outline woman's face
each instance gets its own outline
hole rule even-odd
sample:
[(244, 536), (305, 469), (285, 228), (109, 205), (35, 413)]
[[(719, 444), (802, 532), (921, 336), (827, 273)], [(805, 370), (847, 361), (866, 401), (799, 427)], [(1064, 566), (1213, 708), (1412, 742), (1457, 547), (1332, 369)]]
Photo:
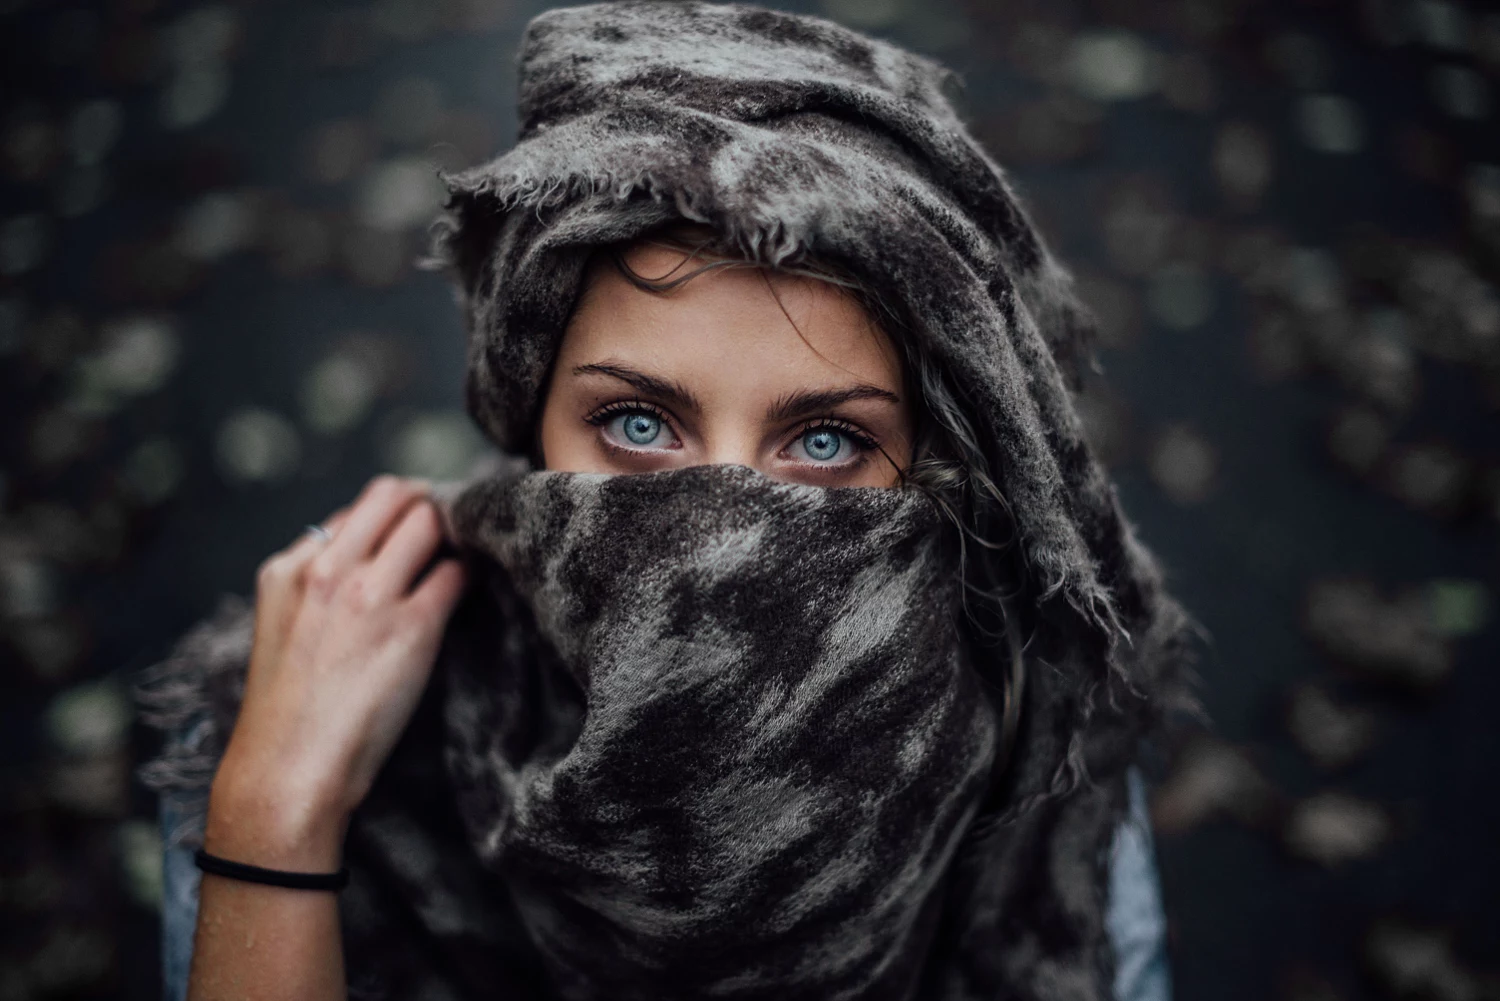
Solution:
[[(713, 463), (746, 465), (779, 480), (829, 486), (894, 486), (910, 460), (913, 421), (896, 348), (855, 300), (836, 287), (814, 279), (769, 273), (757, 268), (720, 268), (699, 275), (665, 294), (640, 289), (605, 259), (590, 271), (583, 294), (563, 338), (541, 416), (540, 441), (545, 468), (574, 472), (635, 473)], [(679, 275), (704, 263), (678, 250), (641, 243), (626, 253), (626, 261), (637, 274), (653, 279)]]

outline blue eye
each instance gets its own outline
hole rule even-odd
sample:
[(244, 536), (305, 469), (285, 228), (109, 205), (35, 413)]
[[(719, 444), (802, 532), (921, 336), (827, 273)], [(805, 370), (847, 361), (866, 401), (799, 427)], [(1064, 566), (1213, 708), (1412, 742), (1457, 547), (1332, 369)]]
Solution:
[(661, 434), (663, 423), (661, 418), (652, 414), (638, 411), (617, 417), (620, 430), (626, 440), (635, 445), (644, 446), (652, 444)]
[(803, 435), (801, 439), (803, 449), (809, 458), (819, 462), (827, 462), (838, 456), (843, 446), (843, 435), (836, 431), (826, 428), (811, 429)]

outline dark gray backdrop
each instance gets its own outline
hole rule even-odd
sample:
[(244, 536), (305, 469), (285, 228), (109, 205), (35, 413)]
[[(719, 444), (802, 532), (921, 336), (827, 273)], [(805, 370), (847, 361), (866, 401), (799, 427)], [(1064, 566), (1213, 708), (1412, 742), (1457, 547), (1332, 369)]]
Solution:
[[(1204, 704), (1215, 725), (1178, 748), (1154, 803), (1179, 997), (1186, 1001), (1499, 996), (1496, 607), (1500, 421), (1500, 12), (1442, 0), (1164, 0), (1160, 3), (826, 0), (780, 6), (823, 13), (937, 56), (962, 72), (974, 126), (1012, 174), (1105, 322), (1104, 373), (1082, 401), (1132, 516), (1215, 641), (1202, 670)], [(514, 134), (513, 49), (534, 0), (380, 0), (364, 3), (0, 0), (0, 936), (0, 998), (155, 996), (156, 842), (149, 799), (127, 776), (151, 742), (132, 720), (123, 685), (226, 591), (248, 592), (254, 565), (383, 469), (440, 476), (458, 472), (479, 444), (461, 413), (459, 320), (441, 278), (412, 269), (436, 195), (430, 164), (467, 165), (501, 150)]]

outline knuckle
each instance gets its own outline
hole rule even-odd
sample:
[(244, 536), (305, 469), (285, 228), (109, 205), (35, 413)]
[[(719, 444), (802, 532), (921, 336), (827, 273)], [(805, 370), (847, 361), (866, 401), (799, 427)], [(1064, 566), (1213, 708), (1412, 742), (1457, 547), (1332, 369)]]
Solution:
[(374, 477), (369, 483), (367, 490), (368, 496), (374, 499), (386, 500), (398, 497), (406, 490), (405, 485), (401, 478), (387, 473)]
[(339, 587), (339, 576), (334, 566), (325, 559), (317, 559), (308, 567), (306, 575), (306, 585), (309, 592), (321, 598), (329, 598)]
[(352, 574), (337, 591), (340, 605), (347, 610), (356, 613), (365, 613), (375, 610), (379, 603), (377, 590), (367, 576), (362, 574)]
[(441, 526), (437, 511), (431, 503), (420, 503), (414, 505), (408, 516), (414, 520), (415, 525), (428, 534), (436, 534), (441, 530)]
[(373, 504), (381, 503), (384, 498), (388, 497), (393, 489), (392, 478), (389, 474), (382, 474), (369, 480), (355, 500), (353, 507), (357, 509), (366, 508)]
[(265, 589), (275, 588), (283, 582), (287, 575), (285, 558), (280, 554), (275, 554), (265, 559), (258, 565), (255, 576), (258, 588)]

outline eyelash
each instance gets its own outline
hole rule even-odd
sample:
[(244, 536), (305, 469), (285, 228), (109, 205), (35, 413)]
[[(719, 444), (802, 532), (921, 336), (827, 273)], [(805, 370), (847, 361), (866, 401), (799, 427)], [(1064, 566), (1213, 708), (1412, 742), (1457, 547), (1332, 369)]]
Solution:
[[(806, 422), (790, 435), (784, 448), (811, 432), (825, 429), (837, 432), (847, 437), (862, 454), (879, 450), (879, 442), (855, 424), (838, 418), (816, 418)], [(617, 417), (634, 413), (648, 413), (662, 420), (674, 433), (678, 433), (669, 414), (661, 407), (639, 399), (613, 401), (598, 408), (583, 418), (588, 424), (601, 428)]]
[(810, 421), (798, 428), (788, 439), (789, 444), (814, 431), (829, 430), (845, 435), (861, 452), (876, 451), (880, 444), (871, 436), (856, 425), (838, 418), (818, 418)]
[(672, 421), (666, 411), (655, 405), (639, 400), (618, 400), (600, 407), (584, 418), (586, 422), (597, 427), (602, 427), (614, 418), (625, 414), (645, 412), (657, 417), (671, 427)]
[(662, 450), (635, 447), (610, 440), (610, 436), (604, 433), (604, 428), (615, 419), (624, 415), (646, 413), (658, 418), (662, 423), (680, 443), (681, 437), (673, 420), (665, 409), (637, 398), (613, 401), (598, 408), (583, 418), (587, 423), (599, 429), (600, 444), (609, 453), (633, 461)]

